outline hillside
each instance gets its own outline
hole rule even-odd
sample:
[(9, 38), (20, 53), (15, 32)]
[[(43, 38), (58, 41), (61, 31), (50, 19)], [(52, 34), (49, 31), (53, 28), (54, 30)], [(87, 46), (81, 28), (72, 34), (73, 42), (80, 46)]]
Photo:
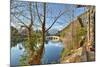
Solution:
[[(95, 59), (95, 47), (93, 46), (95, 46), (94, 42), (95, 44), (94, 36), (95, 38), (94, 34), (95, 36), (95, 28), (94, 30), (95, 22), (95, 7), (91, 7), (91, 9), (81, 15), (77, 17), (77, 19), (73, 21), (65, 28), (60, 32), (60, 37), (62, 41), (64, 44), (64, 48), (61, 55), (61, 63), (72, 62), (88, 61), (94, 61)], [(80, 55), (77, 54), (80, 53)]]

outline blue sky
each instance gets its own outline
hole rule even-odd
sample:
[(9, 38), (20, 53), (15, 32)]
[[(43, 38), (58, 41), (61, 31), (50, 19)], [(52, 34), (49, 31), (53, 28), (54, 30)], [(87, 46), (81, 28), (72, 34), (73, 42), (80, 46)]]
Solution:
[[(64, 16), (61, 16), (56, 23), (55, 23), (51, 29), (55, 29), (53, 28), (60, 30), (67, 26), (70, 22), (71, 21), (73, 21), (71, 20), (85, 12), (86, 11), (84, 7), (78, 8), (76, 8), (76, 5), (68, 4), (48, 4), (48, 6), (52, 8), (53, 12), (53, 16), (58, 14), (59, 10), (62, 10), (63, 13), (63, 10), (67, 10), (68, 12), (65, 13)], [(46, 27), (48, 27), (52, 24), (52, 20), (51, 22), (47, 23)], [(57, 22), (60, 22), (60, 24), (58, 23)], [(74, 11), (74, 13), (73, 13), (72, 12)], [(73, 14), (74, 14), (74, 18), (73, 15)], [(49, 9), (50, 9), (50, 8), (49, 7)]]
[[(47, 12), (46, 10), (47, 15), (45, 16), (47, 16), (46, 21), (46, 28), (47, 28), (51, 25), (54, 20), (54, 17), (57, 17), (58, 16), (60, 11), (62, 12), (65, 11), (67, 12), (61, 16), (53, 26), (51, 29), (56, 29), (60, 30), (67, 26), (70, 22), (71, 21), (73, 21), (71, 20), (85, 12), (86, 10), (85, 11), (84, 7), (78, 8), (76, 8), (76, 5), (68, 4), (62, 4), (52, 3), (48, 3), (47, 6)], [(29, 11), (28, 6), (28, 2), (21, 2), (22, 4), (20, 5), (27, 5), (21, 8), (17, 8), (20, 10), (24, 10), (23, 14), (28, 17), (29, 17), (29, 13), (28, 9)], [(42, 14), (43, 12), (42, 3), (38, 3), (39, 6), (38, 7), (39, 13)], [(19, 17), (22, 21), (23, 19), (25, 23), (29, 23), (30, 21), (29, 20), (24, 18), (25, 17), (19, 16)], [(35, 22), (33, 22), (37, 25), (40, 25), (39, 20), (39, 18), (38, 20), (36, 16), (35, 18)], [(40, 27), (35, 26), (35, 28), (39, 28), (40, 30)], [(33, 10), (34, 12), (34, 7)], [(52, 16), (53, 18), (51, 18)], [(19, 5), (19, 2), (18, 3)], [(74, 13), (73, 12), (74, 10)], [(74, 15), (74, 18), (73, 16)]]

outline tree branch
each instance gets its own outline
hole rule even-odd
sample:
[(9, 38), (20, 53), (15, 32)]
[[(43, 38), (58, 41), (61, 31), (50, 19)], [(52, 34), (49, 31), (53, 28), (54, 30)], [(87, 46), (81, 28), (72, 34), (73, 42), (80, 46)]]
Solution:
[(36, 2), (36, 9), (37, 15), (42, 25), (42, 23), (43, 23), (39, 15), (37, 4)]
[(10, 7), (10, 9), (15, 9), (19, 7), (24, 7), (26, 5), (18, 5), (16, 6)]
[(20, 24), (21, 23), (27, 28), (29, 27), (20, 19), (14, 15), (13, 15), (19, 22), (20, 20)]
[(62, 12), (63, 13), (60, 12), (59, 14), (51, 25), (46, 31), (47, 32), (56, 22), (66, 11)]
[(33, 23), (33, 19), (32, 8), (32, 3), (30, 1), (29, 5), (29, 9), (30, 13), (31, 21), (30, 27), (32, 27)]
[[(27, 19), (30, 20), (30, 18), (21, 13), (23, 12), (24, 11), (21, 11), (18, 9), (17, 8), (15, 9), (19, 11), (21, 12), (20, 13), (16, 12), (14, 14), (16, 13), (21, 15)], [(12, 11), (11, 14), (13, 14)]]

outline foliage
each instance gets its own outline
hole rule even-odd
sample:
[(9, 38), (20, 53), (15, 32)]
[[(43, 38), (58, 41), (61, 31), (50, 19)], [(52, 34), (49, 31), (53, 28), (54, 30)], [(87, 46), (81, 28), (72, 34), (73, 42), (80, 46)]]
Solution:
[(75, 52), (69, 49), (66, 49), (64, 48), (61, 54), (61, 59), (64, 59), (64, 57), (68, 56), (74, 53)]
[(17, 29), (12, 26), (11, 27), (11, 47), (14, 46), (16, 46), (17, 43), (20, 42), (20, 37)]
[[(77, 27), (73, 29), (76, 31), (73, 33), (74, 35), (71, 40), (70, 43), (67, 43), (66, 46), (67, 44), (67, 48), (64, 48), (61, 54), (61, 58), (63, 59), (64, 57), (69, 55), (73, 53), (73, 51), (70, 51), (77, 48), (81, 45), (80, 42), (81, 41), (84, 39), (81, 37), (85, 37), (87, 32), (86, 29), (87, 31), (86, 27), (81, 27), (80, 24), (77, 24)], [(72, 31), (70, 29), (71, 26), (70, 26), (65, 29), (60, 33), (62, 38), (66, 38), (64, 37), (68, 34), (67, 33), (71, 32), (72, 34)], [(65, 44), (64, 44), (64, 45), (65, 45)]]
[[(17, 45), (17, 43), (22, 42), (22, 44), (26, 51), (24, 52), (28, 52), (30, 47), (33, 47), (34, 50), (36, 50), (40, 47), (37, 47), (38, 43), (41, 44), (42, 42), (41, 31), (36, 32), (38, 31), (32, 31), (31, 40), (32, 45), (30, 46), (29, 47), (30, 44), (29, 43), (28, 36), (21, 36), (21, 35), (16, 28), (12, 27), (11, 28), (11, 45), (12, 47)], [(20, 61), (20, 65), (26, 65), (29, 64), (25, 62), (28, 62), (29, 55), (26, 53), (24, 53), (21, 57)]]
[(23, 52), (25, 53), (20, 57), (20, 65), (25, 65), (23, 66), (28, 65), (27, 61), (28, 57), (27, 53)]
[(73, 44), (75, 48), (76, 46), (76, 48), (80, 46), (81, 45), (80, 42), (84, 39), (82, 38), (86, 36), (86, 28), (84, 27), (79, 27), (81, 28), (77, 28), (76, 32), (77, 32), (74, 38), (73, 39), (74, 43)]
[(68, 54), (69, 50), (64, 48), (63, 49), (61, 53), (61, 58), (63, 59), (65, 56), (66, 55)]

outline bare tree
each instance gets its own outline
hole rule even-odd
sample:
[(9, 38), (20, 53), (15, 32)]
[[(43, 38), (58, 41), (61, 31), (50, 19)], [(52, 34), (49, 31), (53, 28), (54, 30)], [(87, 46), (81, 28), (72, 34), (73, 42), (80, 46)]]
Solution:
[[(16, 2), (15, 0), (14, 2), (11, 2), (11, 22), (16, 25), (17, 24), (20, 23), (20, 25), (19, 25), (22, 28), (24, 27), (27, 30), (27, 35), (29, 36), (27, 38), (28, 39), (28, 44), (27, 45), (29, 50), (28, 50), (29, 56), (30, 57), (28, 61), (29, 64), (35, 64), (33, 63), (35, 58), (34, 56), (34, 48), (33, 47), (34, 45), (33, 45), (32, 39), (33, 40), (33, 34), (32, 33), (33, 32), (33, 28), (34, 26), (33, 25), (34, 25), (34, 18), (35, 16), (34, 15), (35, 14), (33, 10), (33, 8), (34, 6), (33, 5), (34, 3), (31, 2), (23, 3), (23, 2)], [(25, 12), (27, 12), (25, 16)], [(25, 21), (23, 20), (24, 17)], [(21, 10), (21, 9), (24, 9), (24, 10)], [(13, 19), (14, 21), (12, 21)], [(25, 5), (23, 6), (23, 5)], [(25, 10), (27, 10), (25, 11)], [(29, 13), (27, 14), (27, 13)], [(33, 13), (34, 13), (34, 14)]]
[[(28, 62), (30, 65), (33, 65), (33, 64), (41, 64), (41, 59), (43, 57), (43, 54), (44, 54), (45, 37), (46, 37), (46, 33), (54, 26), (54, 24), (58, 23), (58, 21), (62, 16), (67, 15), (68, 9), (66, 8), (65, 9), (60, 9), (59, 12), (56, 13), (58, 15), (53, 15), (54, 14), (52, 9), (52, 13), (49, 12), (50, 9), (47, 9), (48, 6), (49, 6), (47, 3), (20, 2), (20, 3), (18, 2), (13, 3), (13, 2), (11, 3), (11, 21), (12, 21), (12, 23), (14, 23), (15, 25), (17, 24), (20, 23), (20, 26), (21, 28), (23, 27), (26, 28), (28, 30), (27, 36), (28, 35), (28, 49), (29, 49), (28, 52), (29, 53), (29, 59), (28, 59)], [(34, 29), (35, 27), (34, 28), (37, 19), (38, 20), (39, 19), (39, 21), (38, 22), (41, 22), (39, 23), (41, 26), (40, 26), (42, 30), (42, 43), (39, 49), (38, 49), (37, 54), (34, 53), (34, 48), (33, 47), (34, 46), (32, 41), (33, 41), (33, 35), (32, 32), (34, 32)], [(50, 19), (51, 18), (52, 21), (51, 22), (48, 28), (46, 27), (46, 24), (48, 24), (47, 18), (49, 18)], [(49, 17), (48, 14), (52, 14), (53, 15), (53, 17), (51, 16)], [(42, 8), (39, 9), (40, 6), (39, 5), (43, 5), (41, 6)], [(63, 18), (63, 20), (68, 18)], [(38, 17), (38, 19), (34, 17)], [(15, 21), (13, 22), (12, 19)], [(14, 22), (16, 22), (16, 24)], [(67, 21), (64, 21), (67, 22)]]
[[(42, 44), (39, 51), (38, 51), (38, 55), (41, 62), (41, 58), (42, 58), (44, 52), (45, 38), (46, 37), (46, 34), (54, 26), (55, 23), (57, 23), (58, 20), (59, 20), (59, 18), (66, 14), (67, 15), (68, 10), (66, 9), (65, 10), (62, 10), (63, 9), (59, 10), (58, 15), (54, 17), (49, 17), (47, 16), (48, 13), (47, 12), (50, 12), (48, 11), (47, 6), (50, 6), (47, 3), (43, 3), (43, 7), (41, 9), (43, 9), (43, 13), (39, 13), (39, 10), (38, 7), (40, 7), (38, 6), (38, 3), (36, 3), (36, 12), (37, 12), (37, 15), (41, 25), (42, 25)], [(47, 18), (51, 18), (53, 21), (52, 21), (52, 24), (48, 28), (46, 28), (46, 24), (48, 21), (46, 20)], [(50, 10), (50, 9), (49, 9)], [(50, 14), (50, 13), (49, 13)], [(42, 17), (42, 18), (41, 18)], [(65, 19), (65, 18), (64, 19)], [(67, 21), (66, 21), (67, 22)], [(40, 63), (39, 64), (40, 64)]]

